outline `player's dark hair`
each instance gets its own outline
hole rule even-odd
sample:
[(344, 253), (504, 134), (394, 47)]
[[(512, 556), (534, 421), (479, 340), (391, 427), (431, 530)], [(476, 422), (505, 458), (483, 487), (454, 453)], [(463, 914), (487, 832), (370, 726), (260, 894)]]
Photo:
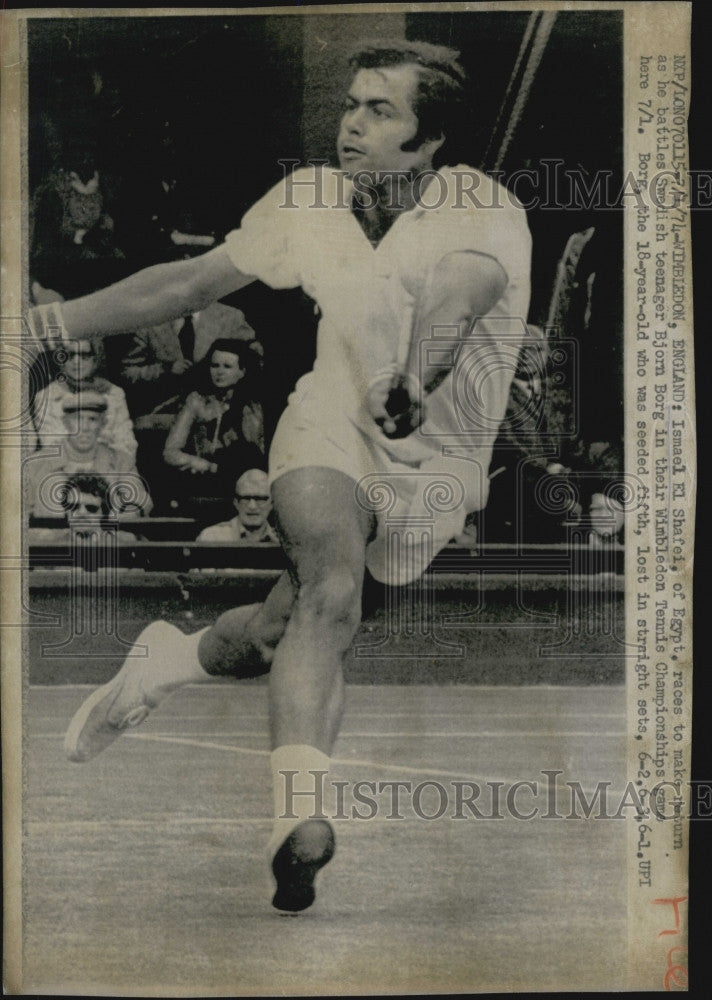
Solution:
[(468, 77), (459, 61), (459, 52), (448, 47), (417, 41), (393, 40), (377, 40), (361, 44), (350, 56), (349, 65), (354, 72), (363, 69), (376, 69), (404, 65), (413, 65), (417, 67), (419, 79), (413, 109), (418, 119), (418, 128), (415, 136), (402, 145), (404, 151), (414, 151), (425, 141), (445, 136), (446, 141), (436, 154), (435, 163), (457, 162), (452, 153), (461, 142), (466, 112)]
[(109, 487), (107, 481), (103, 477), (98, 475), (78, 473), (67, 477), (62, 486), (60, 501), (66, 511), (76, 503), (80, 494), (90, 495), (97, 498), (100, 502), (102, 515), (108, 515), (110, 508), (108, 499)]

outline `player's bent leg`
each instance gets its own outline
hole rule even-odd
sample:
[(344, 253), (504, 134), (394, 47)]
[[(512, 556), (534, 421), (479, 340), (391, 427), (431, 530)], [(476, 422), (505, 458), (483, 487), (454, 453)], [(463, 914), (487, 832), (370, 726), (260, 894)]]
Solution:
[(152, 623), (139, 635), (122, 668), (112, 680), (92, 693), (72, 718), (65, 737), (64, 748), (70, 760), (80, 763), (90, 760), (105, 749), (124, 732), (141, 724), (160, 703), (185, 684), (207, 682), (217, 675), (241, 678), (256, 676), (268, 672), (275, 645), (283, 633), (294, 596), (294, 590), (287, 574), (283, 574), (264, 603), (240, 607), (225, 613), (212, 628), (187, 636), (174, 626), (162, 621)]
[(340, 567), (327, 571), (319, 582), (302, 585), (283, 638), (275, 651), (270, 678), (270, 712), (273, 747), (285, 744), (308, 744), (330, 754), (338, 731), (343, 705), (333, 701), (333, 692), (342, 682), (342, 660), (351, 643), (360, 622), (360, 582), (357, 574)]
[(277, 645), (270, 676), (270, 712), (273, 750), (272, 763), (275, 794), (275, 824), (268, 851), (276, 884), (273, 907), (295, 913), (313, 903), (315, 876), (334, 854), (334, 834), (327, 818), (313, 818), (314, 802), (307, 796), (293, 796), (287, 803), (284, 775), (291, 770), (296, 782), (314, 782), (314, 774), (328, 774), (330, 755), (344, 710), (342, 660), (359, 625), (366, 542), (372, 530), (371, 519), (356, 505), (354, 480), (334, 470), (314, 468), (286, 474), (275, 483), (273, 494), (284, 548), (290, 562), (296, 589), (296, 599), (282, 640)]
[(211, 676), (230, 676), (240, 678), (258, 676), (269, 671), (276, 645), (283, 636), (294, 603), (296, 591), (289, 574), (284, 572), (263, 603), (244, 606), (229, 610), (219, 617), (214, 625), (201, 636), (197, 656), (204, 671)]

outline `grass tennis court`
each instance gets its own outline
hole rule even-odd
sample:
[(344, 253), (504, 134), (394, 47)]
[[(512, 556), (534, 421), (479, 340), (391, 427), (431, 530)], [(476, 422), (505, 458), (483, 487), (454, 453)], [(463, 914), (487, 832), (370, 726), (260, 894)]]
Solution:
[[(323, 872), (315, 907), (294, 919), (270, 909), (262, 850), (270, 829), (266, 688), (263, 684), (219, 685), (183, 689), (134, 734), (123, 738), (89, 765), (65, 762), (60, 744), (66, 723), (90, 688), (82, 686), (31, 687), (27, 705), (25, 980), (27, 991), (145, 993), (150, 984), (160, 994), (357, 993), (609, 988), (624, 984), (625, 938), (624, 822), (594, 820), (421, 820), (408, 810), (405, 820), (336, 821), (337, 857)], [(621, 789), (624, 781), (624, 692), (619, 685), (526, 686), (516, 685), (350, 685), (344, 726), (335, 751), (335, 776), (345, 779), (404, 779), (541, 780), (541, 768), (558, 768), (590, 790), (602, 779)]]
[[(388, 592), (371, 582), (364, 597), (365, 616), (345, 665), (346, 681), (355, 684), (595, 684), (622, 684), (625, 625), (621, 579), (600, 574), (577, 579), (570, 574), (543, 572), (516, 575), (508, 574), (431, 574), (419, 585)], [(27, 672), (31, 684), (103, 683), (116, 673), (137, 635), (149, 621), (164, 618), (190, 633), (213, 623), (219, 614), (233, 606), (263, 600), (278, 574), (278, 570), (248, 575), (122, 572), (115, 595), (97, 574), (75, 577), (59, 569), (32, 572)], [(424, 600), (433, 606), (424, 611)]]

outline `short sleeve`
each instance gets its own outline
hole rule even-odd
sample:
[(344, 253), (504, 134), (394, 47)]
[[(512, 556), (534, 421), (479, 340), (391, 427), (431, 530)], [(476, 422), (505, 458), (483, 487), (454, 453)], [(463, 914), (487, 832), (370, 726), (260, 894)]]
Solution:
[(239, 228), (227, 234), (224, 245), (233, 264), (241, 272), (255, 277), (275, 289), (293, 288), (301, 285), (300, 268), (300, 255), (298, 247), (299, 219), (302, 213), (300, 201), (295, 202), (291, 186), (300, 175), (309, 171), (298, 171), (275, 186), (246, 213)]
[[(477, 191), (478, 198), (473, 201), (458, 193), (460, 189), (458, 182), (453, 180), (457, 169), (445, 175), (449, 185), (447, 203), (432, 213), (433, 226), (428, 227), (428, 252), (438, 258), (455, 251), (470, 251), (494, 258), (505, 271), (510, 283), (518, 284), (529, 279), (532, 242), (525, 211), (508, 190), (483, 174), (475, 172), (481, 181)], [(455, 191), (454, 203), (449, 199)]]

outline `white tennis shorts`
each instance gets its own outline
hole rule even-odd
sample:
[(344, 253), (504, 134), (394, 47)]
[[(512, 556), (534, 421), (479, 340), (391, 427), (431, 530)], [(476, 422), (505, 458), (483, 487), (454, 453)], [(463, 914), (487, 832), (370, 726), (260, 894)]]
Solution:
[(393, 585), (403, 585), (419, 577), (437, 553), (463, 529), (467, 514), (484, 506), (487, 500), (489, 453), (479, 462), (475, 456), (452, 457), (432, 448), (432, 458), (413, 465), (394, 461), (389, 453), (342, 414), (316, 419), (309, 406), (291, 401), (280, 419), (270, 450), (269, 467), (270, 484), (289, 471), (313, 467), (325, 467), (339, 471), (353, 480), (355, 501), (364, 509), (376, 515), (377, 535), (366, 547), (366, 565), (376, 580)]

